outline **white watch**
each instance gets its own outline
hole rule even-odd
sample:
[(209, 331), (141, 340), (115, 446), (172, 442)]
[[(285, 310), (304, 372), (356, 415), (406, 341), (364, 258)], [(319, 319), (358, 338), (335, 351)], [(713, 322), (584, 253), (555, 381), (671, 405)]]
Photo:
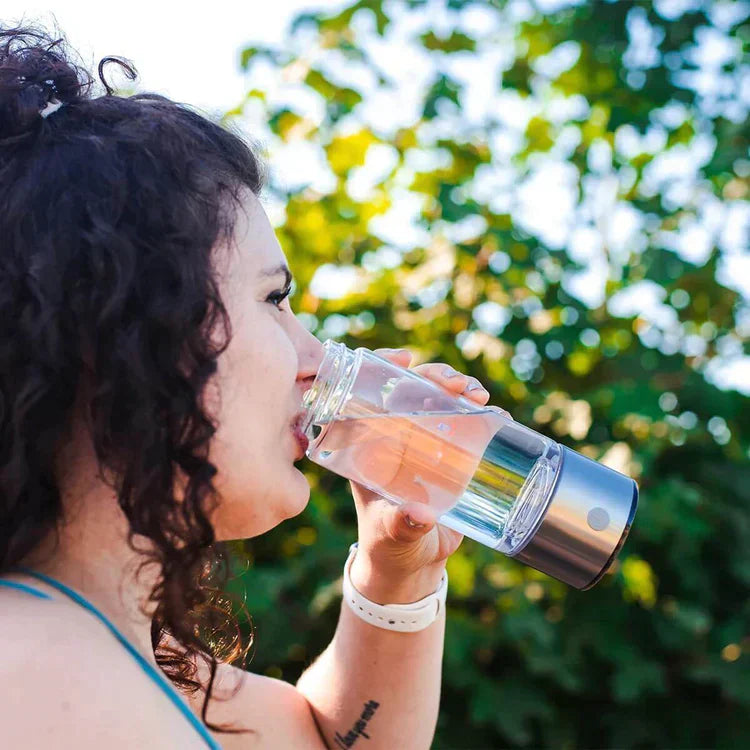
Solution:
[(430, 625), (445, 606), (448, 578), (445, 570), (439, 586), (436, 591), (420, 600), (411, 603), (382, 605), (371, 601), (358, 592), (351, 581), (350, 568), (359, 544), (355, 542), (350, 546), (349, 555), (344, 566), (343, 587), (343, 598), (351, 609), (362, 619), (377, 627), (400, 632), (413, 632), (421, 630)]

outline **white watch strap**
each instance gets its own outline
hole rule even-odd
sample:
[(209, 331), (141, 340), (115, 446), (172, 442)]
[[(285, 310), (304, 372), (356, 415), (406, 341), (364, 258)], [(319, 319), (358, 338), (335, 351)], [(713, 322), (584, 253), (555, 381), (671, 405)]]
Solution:
[(352, 610), (362, 619), (377, 627), (400, 632), (414, 632), (424, 629), (432, 623), (445, 605), (448, 579), (445, 570), (438, 588), (435, 592), (416, 602), (401, 604), (390, 604), (382, 605), (371, 601), (358, 592), (351, 581), (350, 570), (358, 545), (356, 542), (351, 545), (344, 569), (343, 584), (343, 598)]

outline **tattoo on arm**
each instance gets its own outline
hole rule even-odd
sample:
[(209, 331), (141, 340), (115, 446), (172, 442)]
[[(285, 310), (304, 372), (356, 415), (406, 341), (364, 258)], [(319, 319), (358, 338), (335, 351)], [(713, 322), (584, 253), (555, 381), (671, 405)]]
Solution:
[(353, 746), (360, 736), (369, 739), (369, 735), (364, 731), (368, 722), (372, 717), (380, 704), (373, 700), (369, 700), (364, 706), (363, 710), (360, 717), (355, 723), (352, 729), (343, 736), (337, 731), (334, 738), (336, 747), (346, 749)]

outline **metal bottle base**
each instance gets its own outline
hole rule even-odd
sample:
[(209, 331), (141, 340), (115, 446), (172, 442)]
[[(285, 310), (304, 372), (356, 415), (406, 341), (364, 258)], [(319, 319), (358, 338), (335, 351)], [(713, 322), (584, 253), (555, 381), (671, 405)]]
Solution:
[(627, 536), (637, 508), (638, 488), (634, 480), (561, 445), (562, 464), (546, 510), (539, 523), (537, 530), (525, 545), (512, 556), (524, 564), (541, 571), (576, 588), (584, 590), (596, 585), (615, 559)]

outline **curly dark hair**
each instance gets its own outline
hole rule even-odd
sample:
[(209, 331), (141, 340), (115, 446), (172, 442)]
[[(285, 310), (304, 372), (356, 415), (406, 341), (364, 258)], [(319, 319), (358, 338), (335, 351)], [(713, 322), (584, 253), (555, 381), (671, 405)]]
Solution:
[[(80, 388), (86, 386), (85, 408), (101, 476), (107, 475), (129, 524), (128, 547), (144, 555), (140, 567), (155, 563), (160, 574), (148, 600), (156, 605), (151, 635), (158, 664), (177, 687), (196, 692), (194, 656), (210, 664), (210, 676), (202, 711), (203, 723), (217, 731), (243, 731), (207, 724), (206, 713), (219, 661), (196, 624), (196, 613), (208, 602), (211, 589), (203, 585), (206, 571), (215, 564), (214, 533), (209, 517), (219, 501), (212, 481), (217, 469), (207, 458), (209, 443), (218, 426), (204, 408), (202, 394), (232, 333), (212, 264), (212, 248), (232, 238), (236, 211), (246, 188), (259, 196), (267, 180), (267, 166), (243, 137), (186, 106), (154, 93), (116, 96), (102, 73), (106, 63), (118, 63), (132, 81), (138, 76), (129, 60), (103, 57), (97, 71), (107, 94), (90, 96), (94, 81), (83, 66), (75, 65), (65, 36), (27, 23), (0, 29), (0, 573), (9, 570), (57, 529), (63, 507), (53, 468), (56, 452), (70, 430), (71, 414)], [(154, 551), (144, 551), (132, 543), (136, 533), (152, 540)], [(49, 117), (40, 113), (50, 102), (63, 105)], [(177, 501), (174, 482), (184, 480), (184, 496)], [(181, 650), (160, 646), (170, 636), (180, 644)]]

